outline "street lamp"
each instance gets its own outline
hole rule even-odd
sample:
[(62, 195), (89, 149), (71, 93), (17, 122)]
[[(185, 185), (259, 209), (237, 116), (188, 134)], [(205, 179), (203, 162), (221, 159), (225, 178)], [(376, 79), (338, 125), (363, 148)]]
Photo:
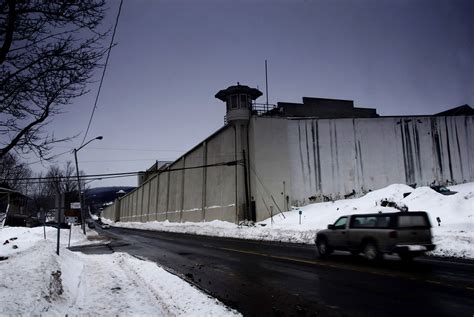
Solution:
[(84, 210), (82, 204), (81, 183), (80, 184), (79, 170), (77, 156), (77, 152), (90, 143), (95, 140), (101, 140), (103, 139), (102, 135), (92, 139), (87, 142), (78, 148), (78, 149), (74, 148), (74, 152), (76, 169), (76, 173), (78, 185), (78, 196), (80, 205), (81, 219), (81, 223), (84, 235), (86, 234), (85, 227), (85, 221)]

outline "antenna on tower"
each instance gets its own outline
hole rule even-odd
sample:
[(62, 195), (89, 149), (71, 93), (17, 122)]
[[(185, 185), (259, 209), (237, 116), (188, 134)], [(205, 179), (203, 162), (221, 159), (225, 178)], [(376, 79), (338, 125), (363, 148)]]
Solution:
[(268, 82), (267, 65), (267, 60), (265, 60), (265, 77), (266, 93), (266, 106), (268, 109)]

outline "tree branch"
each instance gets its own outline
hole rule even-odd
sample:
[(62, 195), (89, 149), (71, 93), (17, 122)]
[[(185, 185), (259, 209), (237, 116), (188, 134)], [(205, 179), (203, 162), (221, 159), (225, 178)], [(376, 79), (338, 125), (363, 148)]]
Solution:
[(7, 21), (7, 26), (5, 34), (5, 40), (1, 48), (0, 49), (0, 63), (1, 65), (5, 61), (13, 40), (13, 36), (15, 27), (16, 13), (16, 0), (8, 0), (9, 13), (8, 16)]
[(101, 44), (108, 32), (99, 33), (97, 29), (103, 20), (105, 9), (105, 0), (58, 1), (16, 0), (0, 0), (0, 38), (5, 41), (0, 44), (0, 159), (12, 150), (18, 154), (33, 152), (42, 159), (46, 159), (51, 145), (59, 140), (43, 132), (53, 116), (61, 112), (62, 107), (72, 103), (73, 99), (87, 92), (86, 86), (94, 75), (93, 71), (100, 66), (99, 62), (106, 51)]

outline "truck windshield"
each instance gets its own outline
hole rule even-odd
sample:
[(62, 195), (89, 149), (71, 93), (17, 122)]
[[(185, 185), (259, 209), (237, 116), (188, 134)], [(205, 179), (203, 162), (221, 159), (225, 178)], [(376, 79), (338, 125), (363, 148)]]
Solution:
[(334, 224), (334, 228), (337, 229), (344, 229), (346, 226), (347, 221), (347, 217), (342, 217), (338, 219)]

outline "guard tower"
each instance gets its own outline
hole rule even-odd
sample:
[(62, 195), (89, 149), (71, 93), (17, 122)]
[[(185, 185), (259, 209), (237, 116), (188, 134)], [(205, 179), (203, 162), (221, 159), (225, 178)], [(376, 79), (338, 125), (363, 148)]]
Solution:
[(227, 89), (221, 90), (215, 95), (215, 97), (226, 103), (226, 122), (229, 123), (238, 120), (249, 120), (252, 113), (252, 102), (263, 94), (257, 89), (248, 86), (237, 84), (237, 85), (228, 87)]
[(225, 123), (228, 124), (228, 128), (233, 129), (235, 134), (235, 152), (243, 164), (236, 165), (236, 174), (237, 200), (236, 204), (238, 221), (246, 219), (256, 221), (256, 215), (255, 204), (251, 202), (249, 173), (248, 164), (250, 155), (249, 152), (249, 123), (253, 108), (251, 103), (263, 94), (257, 89), (253, 88), (237, 83), (237, 85), (228, 87), (227, 89), (221, 90), (214, 96), (226, 103), (226, 118)]

